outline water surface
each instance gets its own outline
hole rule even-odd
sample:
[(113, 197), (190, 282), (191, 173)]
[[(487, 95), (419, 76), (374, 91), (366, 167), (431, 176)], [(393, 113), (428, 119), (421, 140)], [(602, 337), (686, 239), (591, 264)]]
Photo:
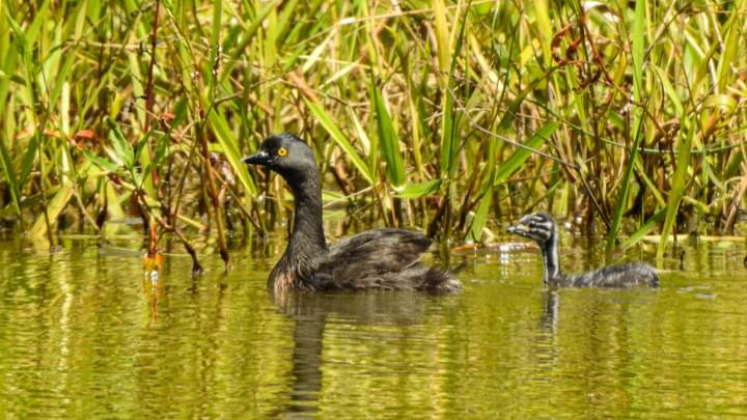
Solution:
[[(169, 254), (158, 282), (144, 278), (138, 251), (140, 242), (123, 240), (99, 250), (95, 240), (66, 237), (59, 252), (38, 249), (17, 237), (0, 239), (0, 418), (172, 419), (295, 418), (615, 418), (747, 417), (747, 272), (742, 263), (746, 250), (743, 242), (707, 243), (685, 247), (684, 271), (677, 260), (665, 260), (661, 289), (613, 290), (567, 289), (550, 291), (542, 285), (540, 259), (534, 252), (504, 251), (452, 257), (452, 263), (467, 262), (467, 268), (458, 275), (466, 285), (463, 294), (435, 297), (412, 293), (379, 293), (272, 296), (265, 288), (266, 277), (283, 246), (280, 239), (233, 248), (234, 270), (225, 274), (218, 256), (203, 256), (207, 274), (193, 280), (188, 257)], [(595, 246), (565, 240), (563, 267), (583, 270), (596, 264)]]

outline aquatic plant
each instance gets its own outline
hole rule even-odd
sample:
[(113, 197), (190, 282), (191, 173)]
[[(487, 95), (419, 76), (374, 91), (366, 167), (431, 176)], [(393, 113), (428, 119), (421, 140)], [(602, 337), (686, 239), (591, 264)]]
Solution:
[[(325, 187), (390, 226), (421, 225), (431, 234), (459, 240), (489, 240), (499, 218), (541, 207), (560, 215), (581, 216), (607, 234), (608, 248), (629, 247), (651, 232), (667, 236), (678, 231), (678, 216), (702, 222), (692, 230), (732, 231), (747, 188), (743, 138), (744, 56), (737, 53), (746, 22), (744, 2), (653, 2), (446, 1), (340, 2), (284, 0), (227, 2), (151, 0), (101, 1), (5, 0), (0, 5), (0, 200), (2, 220), (53, 244), (59, 225), (73, 225), (96, 233), (129, 214), (148, 222), (152, 216), (162, 232), (176, 234), (196, 260), (194, 230), (206, 232), (227, 264), (231, 232), (262, 233), (285, 218), (283, 184), (275, 180), (260, 190), (258, 175), (248, 172), (239, 159), (270, 133), (291, 131), (311, 140), (325, 178)], [(660, 241), (658, 255), (664, 253), (668, 241)]]

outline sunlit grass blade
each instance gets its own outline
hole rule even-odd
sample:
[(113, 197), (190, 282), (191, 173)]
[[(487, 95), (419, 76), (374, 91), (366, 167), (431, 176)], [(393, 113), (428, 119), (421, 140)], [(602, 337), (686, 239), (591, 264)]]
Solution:
[[(133, 51), (127, 54), (128, 56), (129, 73), (131, 80), (136, 106), (135, 111), (140, 127), (145, 127), (146, 116), (145, 109), (146, 111), (145, 90), (143, 83), (144, 80), (140, 68), (140, 58), (137, 53)], [(134, 36), (130, 41), (135, 42)]]
[(651, 232), (664, 220), (666, 215), (668, 212), (668, 208), (664, 207), (651, 217), (637, 230), (622, 242), (620, 246), (622, 250), (628, 249), (635, 245), (646, 237)]
[(433, 6), (435, 17), (435, 33), (438, 63), (442, 76), (446, 74), (449, 64), (448, 58), (451, 51), (449, 39), (449, 34), (447, 18), (448, 13), (444, 0), (436, 0), (433, 2)]
[(720, 57), (718, 64), (718, 85), (719, 89), (722, 93), (731, 79), (729, 76), (734, 59), (742, 44), (743, 38), (740, 39), (743, 35), (741, 28), (744, 24), (744, 11), (742, 7), (743, 2), (736, 2), (736, 9), (731, 14), (724, 27), (728, 30), (728, 34), (723, 45), (724, 50)]
[(6, 143), (6, 141), (1, 131), (0, 133), (0, 163), (2, 166), (2, 174), (9, 188), (14, 207), (18, 216), (22, 216), (20, 198), (20, 193), (15, 172), (13, 168), (13, 164)]
[(205, 64), (204, 74), (209, 75), (210, 87), (209, 93), (208, 93), (210, 103), (214, 100), (217, 83), (219, 65), (218, 64), (222, 57), (218, 56), (221, 52), (220, 43), (221, 39), (222, 1), (213, 1), (212, 27), (211, 36), (211, 46), (209, 54), (209, 58)]
[[(455, 111), (454, 107), (455, 101), (454, 95), (456, 94), (453, 90), (456, 84), (456, 71), (463, 44), (465, 31), (467, 23), (467, 14), (465, 13), (459, 28), (459, 34), (451, 59), (448, 77), (443, 102), (443, 118), (441, 138), (441, 176), (448, 179), (452, 177), (456, 168), (456, 163), (459, 150), (459, 136), (461, 120), (459, 113)], [(440, 31), (436, 30), (440, 35)]]
[(258, 30), (260, 29), (262, 24), (267, 17), (281, 2), (281, 0), (275, 0), (265, 3), (254, 18), (246, 31), (244, 31), (242, 39), (235, 47), (231, 53), (231, 59), (227, 62), (219, 82), (222, 84), (231, 73), (232, 68), (236, 63), (246, 52), (247, 47), (254, 41)]
[(350, 159), (361, 174), (370, 184), (374, 183), (372, 174), (368, 167), (355, 148), (342, 132), (337, 125), (322, 107), (310, 101), (306, 100), (305, 102), (308, 108), (332, 138), (345, 152), (346, 156)]
[(493, 185), (496, 186), (508, 179), (512, 174), (519, 170), (532, 153), (528, 148), (533, 149), (537, 149), (555, 133), (559, 126), (559, 122), (550, 122), (541, 128), (528, 140), (524, 143), (527, 148), (519, 148), (506, 160), (498, 165), (498, 169), (495, 174)]
[[(680, 142), (678, 146), (676, 168), (669, 196), (667, 208), (667, 212), (661, 232), (661, 237), (666, 238), (670, 233), (674, 225), (685, 189), (688, 177), (688, 171), (690, 167), (691, 146), (695, 130), (691, 127), (687, 120), (685, 120), (684, 135), (680, 138)], [(662, 258), (667, 246), (667, 241), (661, 241), (657, 249), (657, 259)]]
[(435, 194), (439, 189), (442, 183), (442, 179), (438, 179), (420, 183), (408, 184), (400, 188), (396, 188), (397, 197), (402, 198), (414, 199), (429, 196)]
[(480, 201), (477, 210), (474, 215), (466, 236), (466, 240), (480, 240), (483, 229), (487, 221), (489, 210), (492, 204), (493, 195), (492, 194), (493, 189), (505, 181), (513, 174), (518, 171), (531, 155), (529, 148), (537, 149), (552, 136), (559, 126), (558, 122), (550, 122), (535, 132), (533, 136), (524, 143), (528, 148), (519, 148), (507, 159), (500, 163), (494, 173), (491, 179), (484, 183), (480, 196)]
[(58, 218), (65, 209), (73, 195), (73, 188), (72, 184), (62, 184), (48, 204), (45, 212), (41, 212), (37, 217), (32, 227), (29, 232), (29, 236), (39, 238), (49, 234), (47, 230), (47, 216), (51, 226), (55, 225)]
[(608, 253), (614, 248), (624, 213), (628, 204), (628, 195), (634, 167), (640, 146), (645, 136), (643, 127), (645, 118), (644, 111), (640, 106), (648, 106), (641, 104), (643, 96), (643, 62), (645, 58), (644, 32), (646, 25), (646, 17), (645, 12), (646, 2), (640, 1), (636, 3), (632, 42), (634, 87), (634, 98), (633, 113), (634, 117), (633, 130), (634, 136), (632, 146), (627, 160), (627, 164), (614, 210), (608, 235), (606, 248)]
[(551, 64), (551, 43), (553, 36), (553, 30), (549, 16), (547, 0), (536, 0), (533, 6), (538, 26), (543, 55), (543, 65), (547, 67)]
[(135, 160), (134, 151), (129, 141), (127, 140), (116, 122), (110, 121), (111, 128), (109, 135), (109, 139), (114, 151), (116, 157), (121, 165), (125, 167), (128, 170), (132, 170), (134, 166)]
[(488, 215), (492, 202), (493, 195), (492, 194), (492, 188), (486, 188), (483, 192), (477, 210), (474, 215), (465, 239), (469, 241), (477, 241), (481, 238), (483, 229), (487, 221)]
[(665, 92), (670, 102), (675, 107), (676, 115), (684, 115), (684, 107), (680, 99), (678, 94), (673, 86), (670, 81), (669, 78), (662, 69), (655, 65), (652, 66), (656, 73), (660, 82), (661, 82)]
[(238, 175), (240, 181), (250, 195), (256, 196), (258, 192), (257, 187), (249, 175), (245, 164), (241, 162), (242, 155), (240, 153), (237, 142), (224, 117), (214, 110), (208, 116), (208, 120), (209, 126), (215, 134), (218, 141), (222, 148), (223, 153), (233, 169)]
[(375, 109), (379, 136), (379, 141), (382, 156), (387, 165), (386, 174), (390, 184), (396, 187), (403, 185), (406, 179), (399, 140), (392, 121), (383, 98), (376, 87), (371, 87), (371, 93), (372, 101)]

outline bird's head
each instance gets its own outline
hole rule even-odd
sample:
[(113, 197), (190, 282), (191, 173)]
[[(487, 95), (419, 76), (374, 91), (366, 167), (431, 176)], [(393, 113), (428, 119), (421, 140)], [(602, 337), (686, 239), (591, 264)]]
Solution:
[(553, 241), (557, 234), (557, 227), (555, 222), (550, 214), (543, 212), (536, 212), (522, 217), (517, 224), (511, 226), (506, 230), (510, 233), (534, 240), (541, 246), (543, 246)]
[(273, 135), (268, 137), (262, 141), (259, 151), (242, 159), (244, 163), (252, 165), (259, 165), (264, 166), (278, 173), (289, 181), (291, 181), (318, 171), (314, 153), (309, 146), (293, 134), (283, 133), (284, 134)]

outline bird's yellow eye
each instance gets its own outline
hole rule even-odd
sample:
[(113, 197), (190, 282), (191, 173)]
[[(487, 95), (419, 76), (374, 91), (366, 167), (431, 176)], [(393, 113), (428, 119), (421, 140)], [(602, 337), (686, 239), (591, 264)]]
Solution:
[(277, 151), (277, 155), (283, 157), (287, 155), (288, 154), (288, 150), (284, 147), (280, 147)]

